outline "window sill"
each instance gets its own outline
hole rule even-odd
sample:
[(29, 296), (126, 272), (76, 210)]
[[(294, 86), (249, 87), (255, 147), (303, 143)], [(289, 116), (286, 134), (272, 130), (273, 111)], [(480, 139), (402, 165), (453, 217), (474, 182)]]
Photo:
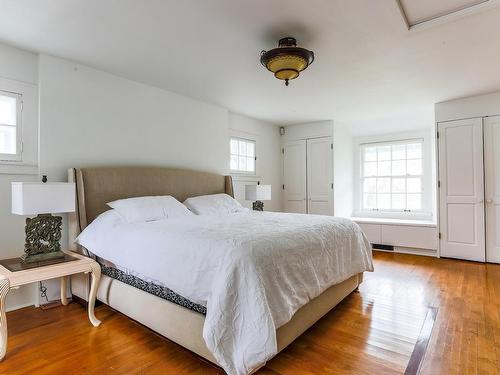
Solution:
[(238, 181), (238, 180), (251, 181), (257, 181), (261, 179), (261, 176), (259, 176), (252, 174), (246, 174), (234, 173), (230, 173), (230, 177), (231, 176), (233, 180)]
[(410, 226), (433, 227), (433, 228), (437, 227), (436, 222), (430, 220), (406, 219), (399, 219), (377, 218), (355, 217), (351, 217), (351, 220), (355, 221), (356, 223), (373, 224), (399, 225)]
[(38, 167), (37, 165), (12, 162), (0, 162), (0, 174), (21, 175), (38, 175), (39, 173)]

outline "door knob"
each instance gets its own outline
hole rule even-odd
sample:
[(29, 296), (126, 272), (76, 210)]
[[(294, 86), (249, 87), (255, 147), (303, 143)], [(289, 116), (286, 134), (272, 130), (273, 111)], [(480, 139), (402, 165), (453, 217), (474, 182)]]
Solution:
[(479, 199), (477, 203), (481, 204), (482, 202), (483, 204), (483, 199)]
[(494, 202), (493, 201), (492, 199), (488, 199), (487, 198), (486, 203), (490, 204)]

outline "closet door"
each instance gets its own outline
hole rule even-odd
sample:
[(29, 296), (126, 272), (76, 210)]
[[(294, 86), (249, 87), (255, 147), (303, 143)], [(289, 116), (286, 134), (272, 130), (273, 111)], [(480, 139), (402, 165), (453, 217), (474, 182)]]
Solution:
[(478, 261), (485, 261), (484, 189), (483, 150), (483, 141), (482, 118), (452, 121), (438, 124), (439, 138), (440, 224), (441, 239), (440, 246), (441, 256)]
[(500, 116), (484, 118), (484, 144), (485, 178), (486, 238), (486, 261), (491, 262), (500, 263)]
[(329, 215), (333, 215), (333, 145), (331, 137), (322, 137), (324, 138), (307, 139), (307, 188), (308, 198), (307, 203), (308, 213), (312, 214)]
[(283, 162), (284, 172), (284, 204), (285, 212), (300, 213), (307, 213), (306, 200), (306, 140), (300, 140), (287, 143), (284, 146), (284, 158)]

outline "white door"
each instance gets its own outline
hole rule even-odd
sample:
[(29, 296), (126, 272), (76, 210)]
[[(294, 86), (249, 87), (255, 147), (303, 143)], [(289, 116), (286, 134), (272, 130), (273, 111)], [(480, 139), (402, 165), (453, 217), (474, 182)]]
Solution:
[(440, 229), (441, 236), (440, 249), (441, 256), (478, 261), (485, 261), (485, 232), (484, 209), (483, 141), (482, 118), (452, 121), (438, 124), (439, 137)]
[(287, 143), (284, 146), (283, 164), (284, 170), (284, 204), (285, 212), (300, 213), (307, 213), (306, 200), (306, 140), (300, 140)]
[(333, 215), (333, 145), (331, 137), (322, 137), (324, 138), (307, 139), (307, 188), (308, 198), (307, 203), (308, 213), (312, 214)]
[(485, 172), (485, 191), (486, 225), (486, 261), (491, 262), (500, 263), (500, 116), (484, 118), (484, 150)]

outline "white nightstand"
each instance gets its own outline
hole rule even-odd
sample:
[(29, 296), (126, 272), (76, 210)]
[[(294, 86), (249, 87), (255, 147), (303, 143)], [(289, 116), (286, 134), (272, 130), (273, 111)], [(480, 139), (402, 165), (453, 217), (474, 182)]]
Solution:
[(64, 306), (68, 304), (66, 295), (67, 289), (68, 276), (80, 273), (91, 273), (91, 285), (88, 302), (88, 314), (90, 322), (96, 327), (102, 323), (95, 317), (94, 310), (95, 300), (98, 286), (101, 274), (101, 270), (99, 264), (90, 258), (71, 252), (67, 252), (67, 254), (77, 259), (72, 261), (16, 271), (11, 271), (0, 264), (0, 361), (5, 357), (7, 345), (7, 325), (5, 309), (5, 299), (10, 289), (16, 289), (23, 285), (35, 282), (61, 277), (61, 301)]

